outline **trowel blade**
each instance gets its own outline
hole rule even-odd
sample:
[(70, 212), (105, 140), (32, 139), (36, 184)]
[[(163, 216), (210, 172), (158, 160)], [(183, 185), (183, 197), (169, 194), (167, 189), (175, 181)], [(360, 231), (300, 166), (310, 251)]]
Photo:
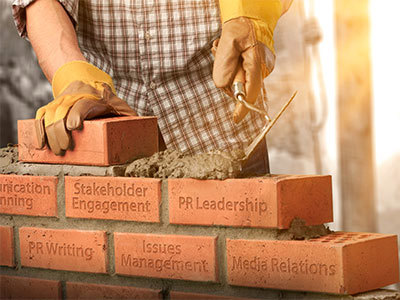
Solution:
[(297, 90), (281, 109), (274, 119), (269, 122), (267, 122), (263, 128), (260, 133), (253, 141), (245, 150), (245, 156), (243, 160), (243, 161), (247, 161), (250, 156), (253, 152), (259, 143), (263, 140), (266, 135), (270, 130), (289, 105), (293, 100), (297, 94)]

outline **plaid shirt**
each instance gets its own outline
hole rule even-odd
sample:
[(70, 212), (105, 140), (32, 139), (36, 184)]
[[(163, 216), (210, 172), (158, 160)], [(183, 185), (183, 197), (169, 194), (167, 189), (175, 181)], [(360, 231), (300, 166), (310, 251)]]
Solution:
[[(221, 26), (217, 0), (59, 0), (74, 21), (80, 47), (87, 60), (112, 76), (119, 97), (123, 98), (140, 115), (154, 115), (158, 117), (158, 125), (168, 148), (178, 149), (187, 153), (198, 153), (217, 149), (226, 150), (244, 147), (250, 143), (263, 125), (263, 120), (258, 114), (250, 113), (238, 126), (231, 121), (235, 102), (214, 86), (212, 78), (213, 57), (210, 50), (212, 42), (220, 35)], [(26, 36), (25, 7), (34, 0), (13, 0), (13, 14), (17, 28), (21, 36)]]

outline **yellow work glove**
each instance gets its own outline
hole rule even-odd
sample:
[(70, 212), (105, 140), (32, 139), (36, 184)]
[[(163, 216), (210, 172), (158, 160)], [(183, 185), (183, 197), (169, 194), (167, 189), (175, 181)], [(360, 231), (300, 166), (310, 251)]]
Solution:
[[(262, 87), (263, 79), (271, 73), (275, 65), (275, 60), (273, 34), (277, 21), (284, 11), (284, 9), (280, 0), (219, 0), (222, 23), (222, 32), (219, 40), (214, 41), (213, 48), (215, 59), (213, 71), (213, 79), (217, 87), (225, 91), (228, 95), (232, 96), (231, 88), (234, 81), (240, 81), (244, 83), (246, 94), (246, 100), (250, 103), (254, 103), (258, 97)], [(233, 120), (238, 123), (244, 118), (248, 111), (244, 105), (237, 103), (233, 116)]]
[(106, 115), (129, 115), (133, 116), (137, 115), (135, 111), (130, 108), (126, 102), (116, 96), (111, 77), (106, 73), (92, 65), (83, 61), (74, 61), (61, 66), (57, 71), (53, 78), (52, 84), (54, 100), (39, 109), (36, 114), (35, 124), (38, 147), (43, 149), (47, 140), (48, 147), (57, 155), (61, 155), (72, 146), (70, 131), (82, 128), (84, 120)]

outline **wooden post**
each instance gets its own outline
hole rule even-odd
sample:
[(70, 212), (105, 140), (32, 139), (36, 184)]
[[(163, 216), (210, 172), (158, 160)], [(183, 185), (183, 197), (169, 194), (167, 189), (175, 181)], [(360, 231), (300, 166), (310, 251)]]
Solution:
[(342, 204), (343, 229), (351, 231), (376, 231), (374, 192), (374, 165), (372, 141), (372, 115), (370, 49), (369, 0), (335, 0), (335, 11), (337, 54), (338, 120), (338, 128), (341, 196)]

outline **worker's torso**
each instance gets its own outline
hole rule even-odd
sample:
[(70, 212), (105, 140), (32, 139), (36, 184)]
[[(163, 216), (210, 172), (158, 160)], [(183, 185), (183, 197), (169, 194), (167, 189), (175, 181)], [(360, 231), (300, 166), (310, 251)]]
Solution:
[(111, 75), (119, 96), (141, 115), (157, 115), (158, 124), (167, 146), (192, 153), (217, 149), (225, 149), (240, 148), (250, 143), (257, 130), (262, 127), (263, 120), (258, 116), (247, 117), (240, 125), (233, 125), (231, 118), (234, 102), (215, 87), (212, 78), (213, 57), (210, 50), (212, 41), (219, 37), (221, 29), (218, 0), (78, 0), (64, 0), (64, 7), (76, 21), (78, 38), (81, 49), (88, 60)]

